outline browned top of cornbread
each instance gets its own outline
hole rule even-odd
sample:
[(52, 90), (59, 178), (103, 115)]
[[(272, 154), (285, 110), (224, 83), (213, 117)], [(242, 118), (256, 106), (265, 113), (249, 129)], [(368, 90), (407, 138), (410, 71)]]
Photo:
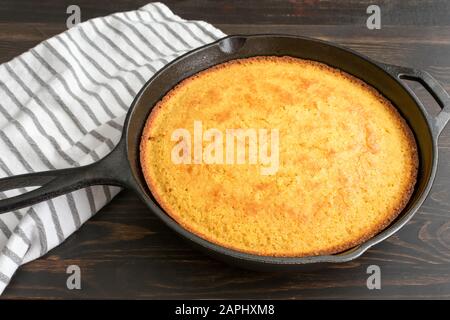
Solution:
[[(341, 71), (317, 62), (288, 57), (255, 57), (246, 59), (235, 60), (210, 68), (183, 81), (169, 92), (152, 110), (143, 132), (140, 149), (142, 170), (151, 192), (164, 210), (183, 227), (212, 242), (243, 252), (272, 256), (308, 256), (337, 253), (361, 243), (386, 227), (403, 209), (410, 198), (416, 179), (418, 160), (415, 140), (408, 126), (388, 100), (367, 84)], [(174, 164), (171, 159), (171, 150), (178, 141), (171, 141), (171, 135), (176, 128), (187, 128), (193, 136), (193, 121), (202, 121), (203, 129), (216, 128), (223, 132), (230, 128), (262, 128), (279, 130), (279, 169), (274, 175), (261, 175), (259, 164)]]

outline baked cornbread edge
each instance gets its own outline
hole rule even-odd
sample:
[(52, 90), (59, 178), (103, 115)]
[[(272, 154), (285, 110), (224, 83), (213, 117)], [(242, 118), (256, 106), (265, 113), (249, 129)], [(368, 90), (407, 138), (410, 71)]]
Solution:
[[(263, 256), (282, 257), (303, 257), (336, 254), (344, 251), (363, 243), (376, 235), (392, 223), (406, 206), (413, 192), (417, 177), (419, 162), (416, 142), (413, 133), (406, 122), (389, 100), (382, 95), (374, 88), (363, 81), (343, 71), (320, 62), (287, 56), (256, 56), (254, 57), (231, 60), (227, 62), (213, 66), (205, 70), (199, 72), (183, 80), (175, 86), (155, 105), (147, 119), (141, 138), (140, 147), (140, 162), (144, 177), (149, 188), (152, 194), (158, 203), (167, 214), (185, 229), (194, 234), (212, 243), (234, 250), (241, 252)], [(148, 150), (144, 147), (144, 143), (149, 137), (150, 131), (154, 121), (164, 106), (165, 102), (169, 100), (179, 89), (195, 79), (200, 77), (209, 72), (228, 67), (233, 64), (239, 64), (254, 61), (262, 61), (282, 61), (292, 63), (304, 63), (316, 66), (323, 70), (334, 73), (336, 76), (345, 78), (353, 83), (362, 87), (370, 92), (389, 110), (407, 138), (412, 157), (411, 162), (413, 166), (408, 190), (405, 190), (404, 195), (387, 219), (376, 225), (365, 234), (358, 238), (351, 240), (339, 245), (329, 247), (319, 250), (308, 252), (285, 252), (257, 251), (242, 249), (224, 242), (218, 241), (201, 232), (199, 232), (190, 225), (184, 222), (173, 208), (164, 200), (164, 196), (160, 194), (144, 160)]]

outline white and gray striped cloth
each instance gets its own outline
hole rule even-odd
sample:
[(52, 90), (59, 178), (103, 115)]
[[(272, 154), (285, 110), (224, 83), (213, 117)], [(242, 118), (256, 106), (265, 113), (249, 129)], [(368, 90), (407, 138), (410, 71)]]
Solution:
[[(84, 22), (63, 33), (43, 42), (20, 56), (0, 66), (0, 177), (84, 165), (98, 160), (109, 152), (119, 139), (125, 115), (134, 97), (147, 80), (159, 69), (179, 55), (224, 36), (221, 31), (202, 21), (187, 21), (175, 15), (162, 3), (151, 3), (135, 11), (114, 14)], [(121, 190), (117, 187), (93, 186), (20, 210), (0, 215), (0, 294), (4, 290), (18, 267), (41, 256), (62, 242), (116, 195)], [(0, 192), (0, 198), (15, 195), (30, 189), (23, 189)]]

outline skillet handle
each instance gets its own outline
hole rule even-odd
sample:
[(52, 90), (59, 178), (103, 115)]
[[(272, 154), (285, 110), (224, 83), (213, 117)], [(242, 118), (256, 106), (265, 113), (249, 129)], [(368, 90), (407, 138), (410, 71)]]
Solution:
[(0, 200), (0, 214), (29, 206), (58, 196), (67, 193), (92, 185), (106, 185), (127, 186), (131, 176), (125, 154), (120, 142), (115, 149), (105, 157), (98, 161), (88, 165), (80, 167), (24, 174), (0, 179), (0, 191), (4, 191), (19, 188), (35, 186), (41, 186), (31, 191), (8, 198)]
[(410, 80), (418, 82), (429, 92), (439, 105), (441, 109), (438, 115), (434, 117), (433, 129), (438, 137), (441, 132), (450, 119), (450, 96), (436, 79), (427, 72), (420, 70), (404, 67), (384, 64), (382, 67), (395, 77), (401, 80), (401, 79)]

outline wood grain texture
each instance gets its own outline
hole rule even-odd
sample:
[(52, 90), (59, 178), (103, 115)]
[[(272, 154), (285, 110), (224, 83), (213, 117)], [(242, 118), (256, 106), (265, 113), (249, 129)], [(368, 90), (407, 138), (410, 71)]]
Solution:
[[(150, 298), (154, 299), (173, 298), (277, 298), (290, 299), (313, 298), (450, 298), (450, 125), (442, 133), (439, 142), (439, 163), (437, 176), (431, 192), (424, 204), (408, 225), (392, 237), (371, 249), (358, 260), (313, 272), (261, 273), (238, 269), (212, 259), (193, 249), (165, 226), (129, 191), (124, 191), (64, 243), (43, 257), (24, 266), (18, 271), (2, 298)], [(378, 1), (382, 9), (382, 29), (370, 31), (365, 28), (365, 10), (370, 1), (349, 1), (344, 3), (332, 1), (218, 1), (191, 0), (166, 2), (177, 14), (189, 19), (202, 19), (215, 24), (226, 33), (286, 33), (308, 36), (335, 42), (356, 50), (378, 61), (419, 68), (431, 72), (450, 92), (450, 10), (448, 1)], [(3, 0), (0, 4), (0, 62), (5, 62), (50, 37), (65, 30), (65, 9), (72, 1), (43, 0), (38, 2), (30, 1)], [(147, 1), (76, 1), (82, 9), (83, 20), (121, 10), (131, 10), (143, 5)], [(66, 290), (66, 267), (72, 264), (80, 265), (82, 275), (82, 290)], [(370, 290), (366, 289), (367, 267), (373, 264), (380, 265), (382, 273), (382, 290)], [(414, 85), (415, 90), (431, 109), (435, 104), (420, 86)]]

